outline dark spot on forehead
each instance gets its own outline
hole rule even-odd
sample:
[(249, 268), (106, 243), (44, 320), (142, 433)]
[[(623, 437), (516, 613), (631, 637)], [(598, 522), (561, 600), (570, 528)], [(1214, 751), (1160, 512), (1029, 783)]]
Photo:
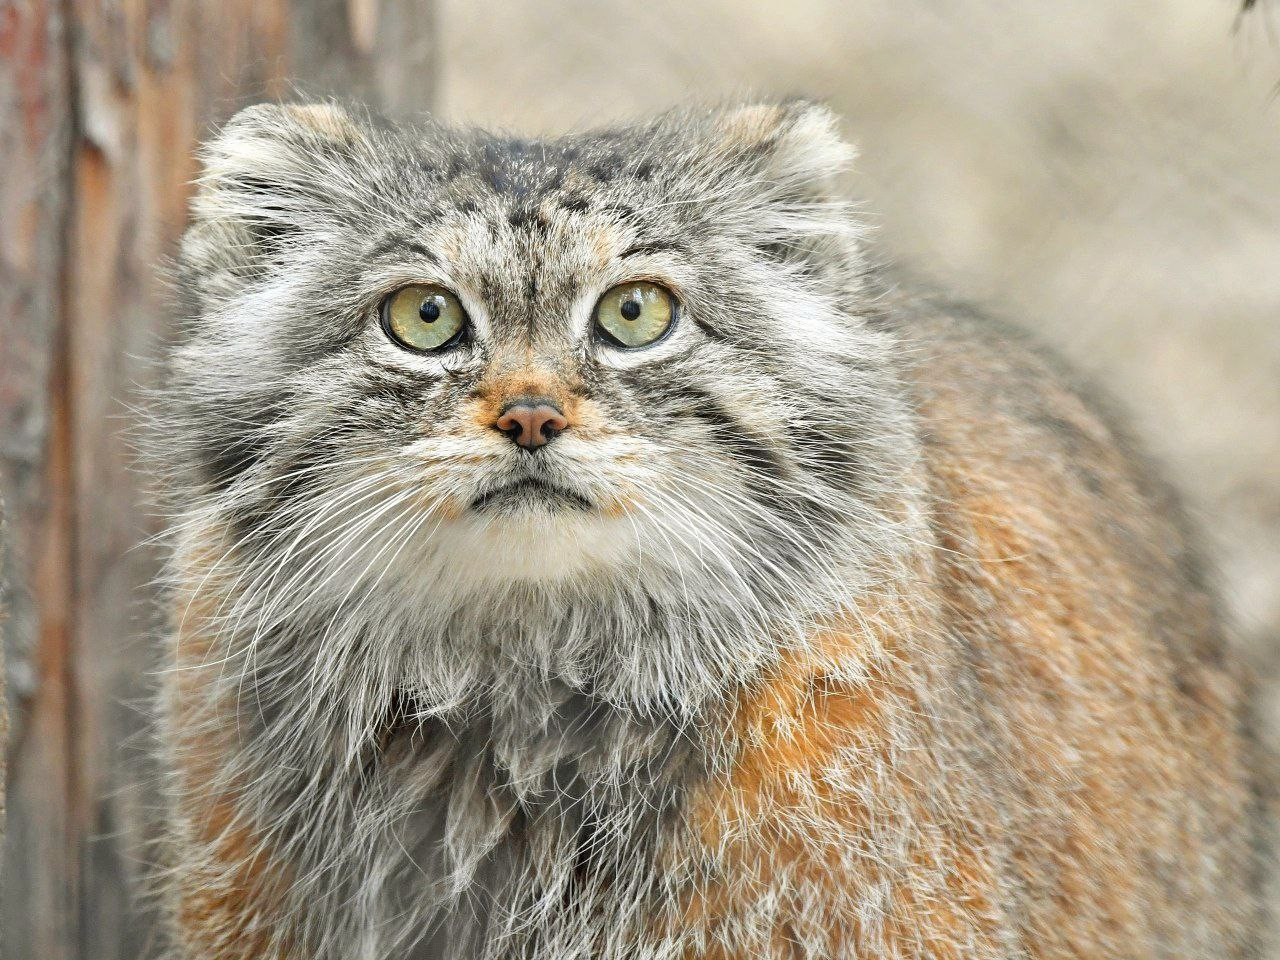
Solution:
[(769, 260), (777, 262), (785, 262), (788, 257), (788, 250), (787, 246), (779, 242), (773, 241), (759, 242), (755, 246), (755, 250), (763, 257)]
[(498, 195), (532, 205), (534, 198), (545, 196), (562, 188), (570, 170), (581, 153), (577, 146), (559, 141), (543, 141), (512, 138), (494, 138), (484, 141), (472, 162), (478, 177), (488, 188)]
[(540, 210), (530, 204), (523, 204), (515, 207), (508, 213), (508, 221), (512, 227), (518, 230), (528, 230), (544, 234), (548, 226), (546, 218)]
[(634, 217), (636, 213), (636, 209), (631, 205), (617, 201), (612, 201), (601, 204), (600, 209), (617, 215), (622, 219), (630, 219)]
[(626, 249), (620, 256), (624, 258), (631, 256), (650, 254), (672, 251), (680, 252), (685, 249), (678, 243), (671, 241), (655, 239), (635, 243)]
[(408, 254), (418, 257), (434, 264), (439, 264), (439, 258), (428, 248), (419, 241), (393, 233), (374, 244), (367, 253), (367, 259), (374, 260), (392, 256), (401, 256)]
[(594, 179), (603, 183), (611, 182), (621, 174), (622, 170), (621, 158), (611, 155), (595, 160), (585, 171)]
[(592, 203), (584, 194), (577, 193), (567, 195), (560, 199), (559, 204), (563, 209), (572, 212), (586, 212), (592, 209)]
[(512, 167), (500, 144), (491, 142), (484, 146), (478, 164), (478, 173), (482, 181), (494, 192), (502, 195), (511, 194), (519, 195), (519, 186)]
[[(446, 179), (450, 180), (454, 180), (463, 175), (468, 169), (468, 164), (467, 159), (462, 153), (455, 152), (449, 156), (445, 172)], [(424, 165), (430, 161), (424, 160)]]
[(532, 141), (520, 138), (509, 138), (497, 142), (498, 147), (504, 147), (506, 152), (510, 157), (518, 159), (531, 151), (536, 144)]

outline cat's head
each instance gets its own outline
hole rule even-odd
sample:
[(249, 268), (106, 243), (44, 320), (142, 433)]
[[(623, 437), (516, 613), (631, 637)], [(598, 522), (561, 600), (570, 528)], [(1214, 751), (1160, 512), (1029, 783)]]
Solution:
[(851, 155), (824, 107), (792, 102), (669, 113), (643, 123), (543, 140), (526, 140), (436, 124), (396, 127), (333, 105), (257, 106), (239, 113), (210, 144), (178, 266), (185, 310), (168, 393), (183, 502), (234, 522), (245, 555), (267, 569), (291, 563), (346, 591), (394, 583), (457, 603), (485, 603), (485, 588), (528, 590), (615, 583), (656, 596), (796, 596), (846, 558), (850, 529), (872, 529), (901, 466), (903, 421), (882, 336), (865, 322), (857, 225), (832, 183)]

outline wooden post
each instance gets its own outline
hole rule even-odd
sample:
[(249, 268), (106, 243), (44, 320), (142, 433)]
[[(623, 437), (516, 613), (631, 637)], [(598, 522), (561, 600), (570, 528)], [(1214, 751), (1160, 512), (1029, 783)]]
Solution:
[(10, 658), (9, 824), (4, 857), (0, 949), (8, 960), (140, 960), (156, 949), (147, 904), (139, 900), (155, 829), (155, 773), (147, 759), (147, 714), (157, 619), (149, 582), (156, 574), (156, 551), (140, 545), (158, 526), (148, 512), (130, 435), (142, 391), (155, 382), (154, 358), (170, 322), (157, 268), (181, 232), (197, 140), (246, 102), (300, 95), (356, 97), (395, 114), (428, 109), (435, 84), (435, 33), (428, 0), (28, 0), (17, 4), (0, 2), (0, 375), (0, 488), (10, 508), (7, 552)]
[[(7, 746), (9, 726), (6, 691), (7, 687), (7, 676), (5, 668), (6, 630), (7, 611), (5, 603), (7, 591), (4, 567), (5, 553), (3, 548), (6, 538), (6, 526), (4, 500), (0, 497), (0, 748)], [(0, 846), (4, 843), (7, 793), (6, 782), (7, 750), (0, 749)], [(4, 866), (0, 860), (0, 870)]]

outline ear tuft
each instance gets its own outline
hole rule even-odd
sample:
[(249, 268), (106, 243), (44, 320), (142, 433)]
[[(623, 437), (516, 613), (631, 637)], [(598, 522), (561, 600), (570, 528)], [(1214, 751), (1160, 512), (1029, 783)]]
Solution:
[(315, 135), (341, 143), (354, 143), (363, 139), (361, 128), (344, 108), (332, 103), (282, 105), (281, 109), (297, 124), (313, 132)]
[(718, 147), (728, 158), (763, 159), (768, 173), (784, 182), (799, 185), (807, 184), (821, 193), (831, 188), (836, 177), (851, 165), (856, 155), (855, 148), (841, 136), (835, 114), (824, 105), (808, 100), (797, 99), (779, 103), (755, 103), (731, 107), (718, 113), (713, 123)]
[(729, 152), (752, 152), (775, 141), (786, 118), (786, 106), (779, 104), (754, 103), (732, 107), (719, 113), (714, 120), (714, 126), (721, 139), (721, 145)]

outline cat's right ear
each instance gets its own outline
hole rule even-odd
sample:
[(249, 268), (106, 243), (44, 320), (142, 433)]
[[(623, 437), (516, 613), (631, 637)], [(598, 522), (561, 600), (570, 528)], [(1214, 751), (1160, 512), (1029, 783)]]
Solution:
[(180, 256), (185, 274), (211, 293), (226, 293), (254, 276), (307, 231), (322, 227), (336, 186), (350, 181), (352, 167), (370, 146), (365, 125), (334, 103), (283, 105), (265, 104), (248, 107), (235, 114), (201, 150), (202, 171), (190, 206), (191, 224), (183, 239)]

